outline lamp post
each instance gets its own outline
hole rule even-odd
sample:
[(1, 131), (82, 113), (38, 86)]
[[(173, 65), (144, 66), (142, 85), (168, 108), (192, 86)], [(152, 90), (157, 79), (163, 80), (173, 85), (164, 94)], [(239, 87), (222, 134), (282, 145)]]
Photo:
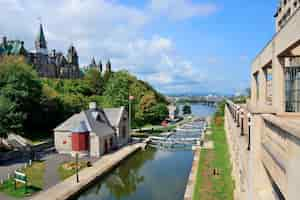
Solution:
[(134, 96), (130, 95), (129, 98), (129, 135), (131, 132), (131, 111), (132, 113), (131, 109), (132, 105), (131, 106), (133, 99), (134, 101)]
[(234, 122), (236, 122), (236, 106), (235, 105), (233, 106), (234, 110)]
[(244, 136), (244, 110), (242, 109), (240, 110), (241, 114), (241, 136)]
[(251, 149), (251, 113), (248, 113), (247, 118), (248, 116), (248, 146), (247, 150), (250, 151)]
[(237, 127), (240, 127), (240, 106), (237, 106)]
[(79, 165), (78, 167), (79, 161), (79, 156), (77, 152), (76, 154), (76, 182), (79, 183)]

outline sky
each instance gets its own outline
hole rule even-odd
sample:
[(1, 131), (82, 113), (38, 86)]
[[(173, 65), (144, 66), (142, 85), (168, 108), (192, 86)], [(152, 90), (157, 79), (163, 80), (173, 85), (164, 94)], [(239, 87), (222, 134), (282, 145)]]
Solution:
[(123, 69), (135, 74), (138, 78), (149, 82), (162, 93), (169, 94), (199, 94), (208, 93), (231, 94), (242, 91), (249, 86), (250, 68), (252, 60), (272, 37), (275, 32), (275, 24), (273, 16), (277, 5), (277, 0), (181, 0), (0, 0), (1, 17), (0, 22), (0, 36), (6, 35), (10, 39), (24, 40), (26, 49), (34, 50), (34, 40), (37, 34), (40, 21), (43, 23), (49, 51), (54, 48), (65, 53), (71, 44), (75, 46), (80, 57), (81, 66), (89, 64), (93, 56), (104, 63), (110, 58), (112, 67), (115, 71)]

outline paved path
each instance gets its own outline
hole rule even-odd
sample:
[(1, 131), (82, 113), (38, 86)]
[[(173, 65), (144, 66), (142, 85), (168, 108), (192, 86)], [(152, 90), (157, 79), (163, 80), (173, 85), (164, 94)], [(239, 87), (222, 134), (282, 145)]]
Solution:
[(51, 154), (53, 155), (48, 155), (45, 159), (45, 165), (46, 167), (44, 177), (44, 185), (43, 189), (47, 189), (55, 185), (60, 182), (60, 178), (58, 172), (58, 168), (60, 164), (64, 162), (70, 161), (73, 159), (69, 156), (67, 155)]
[(82, 189), (89, 183), (90, 183), (102, 175), (110, 170), (120, 162), (131, 154), (144, 146), (141, 142), (137, 144), (129, 145), (113, 153), (104, 156), (99, 160), (92, 165), (94, 167), (86, 168), (79, 172), (80, 182), (76, 184), (76, 177), (74, 174), (72, 177), (68, 178), (64, 181), (59, 183), (45, 191), (43, 191), (33, 197), (32, 200), (64, 200), (77, 193)]
[(1, 179), (3, 180), (7, 179), (8, 173), (13, 174), (13, 172), (17, 169), (22, 168), (27, 161), (28, 163), (28, 160), (26, 159), (20, 159), (16, 160), (2, 163), (0, 165), (0, 181)]

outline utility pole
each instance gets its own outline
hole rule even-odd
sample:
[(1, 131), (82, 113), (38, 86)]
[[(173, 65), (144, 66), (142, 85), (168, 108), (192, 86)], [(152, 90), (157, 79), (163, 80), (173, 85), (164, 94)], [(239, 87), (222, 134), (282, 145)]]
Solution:
[(79, 161), (77, 160), (79, 160), (79, 156), (77, 152), (76, 154), (76, 182), (79, 183), (79, 172), (78, 165)]
[(244, 136), (244, 111), (245, 110), (241, 109), (241, 136)]
[(247, 150), (250, 151), (251, 149), (251, 113), (248, 113), (248, 146)]
[(131, 132), (131, 122), (132, 118), (131, 120), (132, 116), (131, 118), (132, 112), (131, 110), (132, 108), (131, 109), (132, 105), (131, 106), (133, 99), (134, 101), (134, 96), (131, 96), (130, 94), (129, 99), (129, 135)]

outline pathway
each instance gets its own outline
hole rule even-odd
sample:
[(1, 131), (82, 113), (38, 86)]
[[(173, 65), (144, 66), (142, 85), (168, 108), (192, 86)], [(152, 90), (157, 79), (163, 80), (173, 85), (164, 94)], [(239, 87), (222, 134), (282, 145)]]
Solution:
[(102, 156), (102, 158), (94, 163), (92, 168), (86, 168), (79, 172), (80, 182), (76, 184), (76, 176), (74, 175), (46, 190), (39, 193), (32, 198), (32, 200), (52, 200), (54, 199), (59, 200), (63, 200), (67, 199), (71, 196), (74, 195), (84, 188), (90, 183), (102, 175), (106, 173), (110, 170), (120, 162), (134, 152), (141, 148), (145, 145), (139, 142), (138, 144), (129, 145), (113, 153)]
[(70, 156), (66, 155), (54, 154), (50, 154), (52, 155), (48, 155), (45, 159), (45, 166), (46, 166), (44, 178), (44, 185), (43, 189), (47, 189), (55, 185), (60, 182), (60, 178), (58, 172), (58, 168), (60, 164), (64, 162), (71, 161), (72, 159)]

